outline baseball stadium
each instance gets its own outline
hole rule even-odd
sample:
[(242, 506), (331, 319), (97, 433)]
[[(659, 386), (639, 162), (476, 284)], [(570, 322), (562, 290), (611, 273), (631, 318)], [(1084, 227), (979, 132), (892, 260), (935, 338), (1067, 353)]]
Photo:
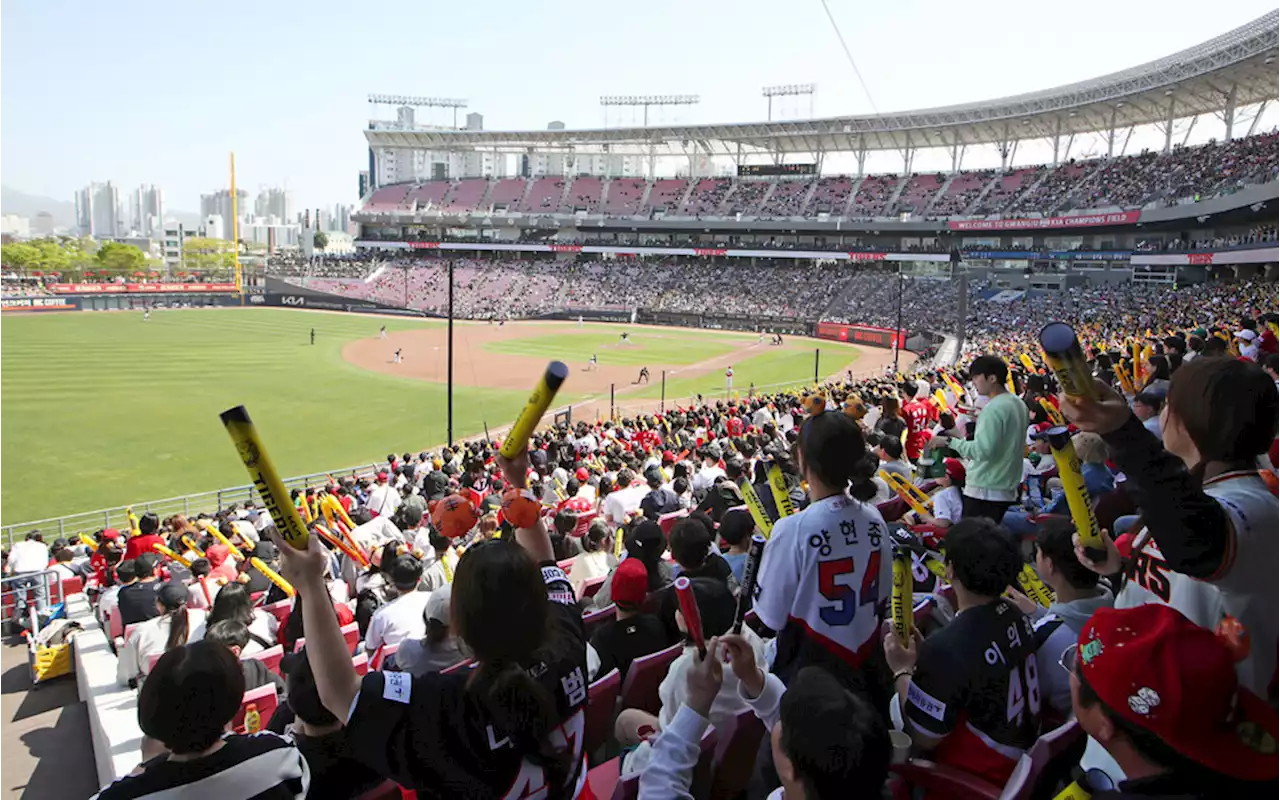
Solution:
[[(184, 724), (146, 707), (171, 699), (201, 651), (193, 632), (262, 664), (263, 681), (231, 697), (222, 766), (208, 780), (232, 780), (250, 758), (271, 761), (277, 795), (304, 797), (322, 772), (297, 753), (307, 739), (338, 734), (304, 716), (305, 672), (322, 719), (340, 697), (351, 751), (327, 766), (351, 797), (828, 797), (819, 787), (884, 786), (895, 797), (1051, 797), (1084, 781), (1082, 764), (1117, 785), (1147, 765), (1210, 797), (1276, 787), (1275, 572), (1258, 577), (1244, 561), (1274, 565), (1280, 146), (1266, 111), (1279, 100), (1280, 15), (1277, 11), (1156, 61), (1061, 87), (956, 106), (808, 120), (494, 131), (413, 124), (413, 109), (431, 98), (370, 96), (399, 109), (396, 122), (370, 121), (354, 252), (247, 251), (196, 273), (53, 271), (3, 264), (4, 621), (25, 632), (34, 685), (71, 679), (86, 723), (56, 732), (68, 752), (95, 766), (40, 797), (183, 797), (147, 759), (218, 749), (202, 739), (185, 752), (163, 738)], [(493, 627), (530, 630), (567, 609), (587, 670), (565, 659), (543, 663), (560, 717), (533, 737), (506, 716), (494, 733), (451, 704), (475, 667), (475, 680), (496, 681), (493, 664), (524, 664), (546, 641), (519, 654), (476, 634), (478, 585), (507, 594)], [(777, 723), (858, 728), (828, 745), (884, 754), (879, 770), (825, 765), (795, 741), (769, 748), (767, 730)], [(490, 537), (541, 561), (549, 604), (520, 597), (513, 567), (484, 554)], [(712, 637), (724, 648), (721, 692), (702, 709), (696, 685)], [(1177, 690), (1230, 684), (1218, 708), (1157, 711)], [(999, 666), (963, 678), (1011, 700), (996, 713), (968, 706), (958, 676), (971, 662)], [(652, 645), (623, 657), (612, 631), (625, 620), (653, 616)], [(450, 769), (422, 766), (400, 748), (444, 748)], [(1140, 693), (1121, 670), (1171, 661)], [(1204, 743), (1183, 727), (1254, 726)], [(40, 755), (5, 735), (18, 769)], [(1218, 654), (1224, 624), (1251, 643)], [(1133, 152), (1134, 132), (1157, 132), (1164, 145)], [(141, 612), (129, 604), (130, 587), (156, 584)], [(898, 159), (891, 173), (864, 172), (869, 156)], [(323, 575), (290, 546), (324, 550)], [(440, 724), (443, 744), (395, 703)], [(347, 650), (299, 657), (304, 623), (312, 648)], [(1047, 339), (1050, 322), (1066, 323), (1067, 345)]]

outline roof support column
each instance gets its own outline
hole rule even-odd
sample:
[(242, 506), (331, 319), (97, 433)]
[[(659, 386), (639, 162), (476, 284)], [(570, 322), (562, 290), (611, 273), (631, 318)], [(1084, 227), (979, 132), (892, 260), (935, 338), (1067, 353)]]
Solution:
[(1127, 150), (1128, 145), (1130, 141), (1132, 134), (1136, 126), (1130, 126), (1126, 134), (1123, 145), (1121, 151), (1121, 155), (1123, 156)]
[(1068, 136), (1066, 145), (1062, 160), (1065, 161), (1070, 161), (1070, 152), (1074, 142), (1075, 133), (1071, 132)]
[(1001, 173), (1007, 169), (1010, 153), (1009, 148), (1010, 136), (1007, 122), (1004, 127), (1003, 136), (996, 144), (997, 149), (1001, 157)]
[(1228, 142), (1232, 139), (1234, 123), (1236, 113), (1237, 91), (1237, 86), (1233, 84), (1226, 97), (1227, 104), (1223, 114), (1223, 118), (1225, 126), (1224, 142)]
[(1269, 100), (1263, 100), (1260, 104), (1247, 132), (1246, 136), (1251, 136), (1255, 133), (1258, 123), (1263, 115), (1269, 103)]
[(858, 147), (855, 153), (855, 157), (857, 165), (857, 173), (859, 177), (865, 175), (865, 163), (867, 152), (865, 138), (860, 135)]
[(1186, 146), (1192, 131), (1194, 128), (1199, 118), (1199, 114), (1193, 116), (1189, 125), (1185, 133), (1182, 145), (1184, 147)]
[(1114, 155), (1114, 149), (1116, 129), (1115, 123), (1118, 112), (1118, 106), (1113, 106), (1107, 132), (1107, 141), (1108, 145), (1107, 152), (1107, 156), (1110, 160)]
[(913, 161), (916, 148), (912, 146), (910, 131), (904, 131), (905, 145), (902, 151), (904, 168), (904, 175), (911, 175)]
[(1171, 93), (1169, 98), (1168, 113), (1164, 124), (1165, 140), (1163, 152), (1167, 154), (1171, 151), (1172, 136), (1174, 125), (1174, 120), (1176, 99)]
[(1061, 131), (1062, 125), (1061, 116), (1055, 117), (1055, 127), (1054, 134), (1052, 138), (1053, 148), (1053, 160), (1051, 166), (1057, 167), (1059, 160), (1059, 154), (1061, 138)]

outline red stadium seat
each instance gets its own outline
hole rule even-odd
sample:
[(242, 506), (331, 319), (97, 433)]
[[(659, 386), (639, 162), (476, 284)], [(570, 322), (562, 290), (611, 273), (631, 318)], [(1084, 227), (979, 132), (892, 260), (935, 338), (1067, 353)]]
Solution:
[(353, 622), (341, 628), (342, 635), (348, 646), (350, 652), (354, 655), (359, 643), (359, 628), (357, 623)]
[(1001, 795), (1001, 800), (1029, 800), (1034, 796), (1044, 795), (1044, 791), (1037, 791), (1037, 783), (1053, 762), (1064, 757), (1072, 764), (1078, 763), (1080, 757), (1083, 753), (1084, 733), (1075, 720), (1071, 720), (1041, 736), (1031, 748), (1021, 756)]
[(605, 608), (595, 612), (584, 614), (583, 621), (585, 632), (585, 637), (589, 640), (596, 630), (603, 625), (616, 618), (616, 606), (612, 604)]
[(130, 640), (133, 633), (141, 623), (134, 623), (124, 627), (123, 637), (126, 642)]
[(584, 600), (592, 598), (597, 594), (600, 588), (604, 583), (608, 576), (603, 576), (585, 581), (582, 587), (579, 599)]
[(259, 652), (245, 657), (244, 658), (262, 661), (269, 671), (277, 675), (281, 675), (280, 664), (284, 654), (284, 647), (278, 644)]
[(476, 662), (472, 659), (468, 659), (440, 670), (440, 675), (447, 675), (456, 673), (466, 669), (473, 668)]
[(584, 732), (584, 751), (589, 754), (593, 752), (608, 740), (613, 724), (615, 710), (621, 684), (620, 672), (615, 668), (591, 684), (589, 688), (588, 704), (586, 710)]
[(392, 781), (388, 780), (378, 786), (358, 796), (357, 800), (402, 800), (402, 787)]
[(254, 592), (250, 594), (251, 602), (256, 606), (261, 604), (262, 600), (266, 597), (267, 593), (266, 591), (262, 591), (258, 592)]
[(381, 670), (386, 662), (398, 651), (399, 643), (392, 645), (385, 645), (379, 648), (370, 659), (370, 668), (375, 671)]
[(948, 766), (922, 759), (913, 759), (905, 763), (890, 765), (891, 776), (890, 783), (894, 800), (909, 800), (921, 790), (928, 796), (946, 797), (952, 800), (999, 800), (1001, 789), (970, 773)]
[(290, 614), (292, 606), (292, 599), (288, 598), (263, 606), (263, 610), (271, 614), (277, 621), (280, 626), (284, 626)]
[(118, 610), (113, 614), (109, 613), (105, 614), (106, 618), (109, 636), (114, 640), (118, 638), (123, 639), (124, 631), (120, 615)]
[(80, 576), (64, 579), (61, 585), (62, 594), (64, 598), (69, 595), (82, 593), (84, 590), (84, 581)]
[(669, 536), (672, 529), (678, 521), (688, 516), (690, 512), (687, 508), (661, 515), (657, 521), (662, 530), (665, 535)]
[(731, 800), (745, 791), (755, 765), (755, 757), (761, 742), (766, 733), (764, 725), (751, 709), (744, 709), (737, 714), (728, 730), (717, 730), (719, 741), (716, 751), (714, 774), (710, 792), (710, 800)]
[(682, 644), (676, 644), (663, 650), (634, 659), (622, 687), (620, 709), (635, 708), (657, 715), (660, 709), (658, 687), (667, 674), (668, 669), (684, 649)]
[(368, 673), (369, 669), (369, 660), (366, 653), (362, 652), (352, 657), (352, 663), (357, 675), (362, 677)]
[(279, 704), (279, 698), (274, 684), (268, 685), (247, 691), (244, 695), (239, 708), (232, 722), (232, 727), (236, 733), (245, 733), (245, 716), (249, 705), (255, 705), (264, 729)]
[(569, 558), (557, 562), (557, 566), (562, 570), (566, 572), (569, 570), (573, 563), (573, 559)]

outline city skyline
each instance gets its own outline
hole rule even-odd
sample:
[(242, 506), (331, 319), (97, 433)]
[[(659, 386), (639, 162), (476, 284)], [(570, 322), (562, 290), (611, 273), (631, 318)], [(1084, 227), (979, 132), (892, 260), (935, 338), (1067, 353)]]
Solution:
[[(554, 120), (576, 129), (639, 123), (638, 109), (600, 107), (603, 94), (696, 93), (700, 105), (651, 110), (651, 123), (755, 121), (767, 116), (761, 86), (815, 82), (814, 116), (875, 113), (983, 100), (1085, 80), (1159, 58), (1240, 25), (1272, 8), (1261, 0), (1223, 0), (1203, 25), (1184, 24), (1198, 8), (1188, 1), (1115, 3), (1081, 0), (1072, 9), (1074, 20), (1105, 20), (1106, 24), (1077, 23), (1057, 58), (1046, 51), (1058, 15), (1011, 0), (988, 0), (975, 8), (941, 7), (918, 0), (863, 8), (847, 0), (829, 0), (831, 11), (856, 60), (867, 90), (854, 75), (819, 1), (807, 0), (789, 12), (786, 26), (775, 25), (776, 6), (763, 0), (691, 4), (668, 0), (599, 10), (589, 25), (577, 4), (551, 2), (533, 7), (504, 0), (485, 6), (424, 7), (406, 0), (385, 0), (377, 15), (335, 0), (316, 0), (304, 8), (230, 0), (218, 12), (245, 23), (228, 27), (234, 35), (198, 36), (208, 13), (193, 7), (135, 0), (124, 15), (118, 7), (51, 0), (38, 4), (6, 4), (0, 29), (0, 144), (6, 187), (67, 202), (90, 181), (162, 187), (167, 207), (195, 212), (201, 194), (228, 187), (228, 154), (236, 151), (240, 187), (281, 186), (293, 191), (299, 208), (358, 202), (358, 173), (370, 166), (363, 131), (370, 118), (394, 118), (395, 109), (369, 106), (369, 92), (467, 98), (465, 113), (483, 113), (489, 130), (544, 129)], [(82, 105), (64, 99), (85, 96), (85, 78), (109, 63), (112, 74), (146, 77), (92, 86), (93, 117), (87, 125)], [(809, 97), (773, 99), (775, 120), (810, 115)], [(451, 109), (422, 109), (419, 123), (452, 125)], [(619, 36), (638, 44), (620, 59)], [(1028, 163), (1038, 155), (1030, 144), (1018, 153)], [(421, 39), (401, 40), (401, 31), (421, 29)], [(1152, 145), (1138, 134), (1129, 152)], [(1259, 129), (1275, 125), (1274, 104)], [(1202, 123), (1191, 137), (1213, 136)]]

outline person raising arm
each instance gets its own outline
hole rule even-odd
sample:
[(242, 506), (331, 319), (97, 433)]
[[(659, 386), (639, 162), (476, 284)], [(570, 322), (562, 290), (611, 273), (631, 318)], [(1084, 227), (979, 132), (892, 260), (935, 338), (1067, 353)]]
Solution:
[[(301, 598), (310, 658), (321, 702), (337, 718), (346, 722), (354, 757), (422, 797), (520, 796), (546, 786), (550, 798), (576, 798), (586, 782), (582, 748), (587, 694), (585, 634), (572, 587), (553, 559), (550, 541), (540, 518), (533, 527), (516, 530), (514, 541), (489, 539), (470, 546), (459, 561), (453, 585), (451, 617), (458, 636), (476, 657), (475, 669), (449, 675), (431, 674), (416, 678), (400, 672), (371, 673), (360, 680), (355, 671), (322, 582), (324, 547), (314, 538), (304, 552), (282, 548), (283, 568)], [(506, 481), (521, 491), (527, 486), (528, 458), (525, 454), (514, 460), (498, 459)]]

